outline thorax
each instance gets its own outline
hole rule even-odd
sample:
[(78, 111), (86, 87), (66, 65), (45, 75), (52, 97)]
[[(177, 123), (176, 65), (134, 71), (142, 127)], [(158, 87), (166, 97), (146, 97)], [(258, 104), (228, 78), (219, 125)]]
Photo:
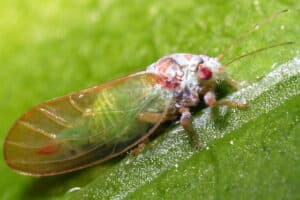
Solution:
[(182, 53), (177, 54), (172, 54), (164, 57), (160, 59), (156, 62), (152, 64), (147, 68), (146, 72), (155, 73), (159, 78), (159, 84), (163, 87), (168, 89), (172, 94), (176, 102), (176, 107), (181, 107), (183, 106), (188, 107), (197, 105), (199, 101), (199, 95), (203, 89), (205, 89), (206, 85), (201, 83), (197, 78), (196, 74), (199, 63), (203, 62), (201, 56), (197, 55), (188, 54)]

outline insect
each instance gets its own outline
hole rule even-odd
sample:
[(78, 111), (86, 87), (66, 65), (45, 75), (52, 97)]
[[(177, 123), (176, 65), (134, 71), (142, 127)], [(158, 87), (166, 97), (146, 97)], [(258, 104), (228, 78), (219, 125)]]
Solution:
[[(32, 108), (21, 116), (9, 131), (4, 144), (4, 156), (7, 163), (14, 170), (25, 175), (40, 176), (48, 176), (66, 173), (81, 169), (113, 158), (143, 143), (162, 123), (179, 118), (180, 124), (191, 137), (197, 149), (201, 146), (193, 126), (190, 108), (196, 106), (202, 101), (209, 106), (215, 106), (222, 105), (244, 109), (246, 104), (230, 101), (216, 99), (215, 88), (220, 80), (225, 81), (237, 89), (240, 85), (224, 72), (224, 65), (219, 62), (225, 53), (217, 57), (210, 57), (206, 55), (196, 55), (184, 53), (177, 53), (163, 57), (149, 66), (143, 71), (100, 85), (86, 89), (61, 97), (50, 100)], [(272, 47), (284, 45), (289, 43), (279, 43), (279, 44), (256, 50), (232, 60), (229, 63), (246, 56)], [(247, 34), (255, 29), (251, 28)]]

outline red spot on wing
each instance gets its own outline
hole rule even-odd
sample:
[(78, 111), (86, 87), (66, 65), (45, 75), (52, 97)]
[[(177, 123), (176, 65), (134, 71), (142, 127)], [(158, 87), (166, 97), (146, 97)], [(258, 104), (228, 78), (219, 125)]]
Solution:
[(59, 146), (56, 144), (51, 143), (49, 144), (48, 144), (40, 148), (37, 152), (37, 154), (42, 155), (52, 155), (58, 152), (59, 150)]

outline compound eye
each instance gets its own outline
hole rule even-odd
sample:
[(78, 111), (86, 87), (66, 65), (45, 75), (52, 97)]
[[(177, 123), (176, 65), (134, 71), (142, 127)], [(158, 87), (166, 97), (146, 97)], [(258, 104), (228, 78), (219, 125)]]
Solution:
[(198, 71), (197, 73), (198, 79), (203, 80), (209, 80), (212, 76), (212, 72), (209, 68), (205, 66), (200, 64), (198, 67)]

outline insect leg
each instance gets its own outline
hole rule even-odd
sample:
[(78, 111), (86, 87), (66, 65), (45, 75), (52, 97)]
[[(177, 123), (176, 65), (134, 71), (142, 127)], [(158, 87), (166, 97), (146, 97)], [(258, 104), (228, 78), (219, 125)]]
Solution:
[(247, 108), (247, 104), (243, 103), (235, 102), (227, 100), (218, 101), (216, 100), (216, 96), (214, 92), (212, 91), (207, 92), (204, 96), (204, 102), (209, 106), (214, 107), (212, 106), (224, 105), (232, 107), (236, 107), (241, 109), (245, 109)]
[[(165, 121), (173, 119), (171, 116), (166, 117), (163, 113), (145, 112), (138, 114), (137, 118), (141, 121), (154, 124), (161, 122), (165, 122)], [(146, 138), (146, 139), (139, 143), (135, 148), (130, 151), (130, 155), (135, 156), (142, 151), (143, 151), (147, 143), (149, 142), (149, 138)]]
[(225, 80), (226, 82), (237, 90), (241, 89), (241, 85), (238, 83), (240, 82), (238, 82), (229, 76), (227, 76), (229, 75), (225, 76)]
[(140, 143), (134, 148), (130, 151), (130, 155), (132, 156), (136, 156), (138, 154), (142, 151), (143, 151), (146, 145), (149, 141), (149, 138), (147, 138)]
[(150, 123), (155, 124), (161, 121), (164, 122), (168, 120), (171, 120), (171, 118), (163, 116), (165, 114), (161, 113), (148, 112), (145, 112), (141, 113), (136, 117), (141, 121)]
[(181, 108), (180, 110), (181, 114), (180, 123), (186, 132), (190, 135), (194, 142), (196, 149), (199, 149), (200, 147), (199, 139), (198, 138), (196, 132), (192, 123), (192, 116), (188, 108)]

